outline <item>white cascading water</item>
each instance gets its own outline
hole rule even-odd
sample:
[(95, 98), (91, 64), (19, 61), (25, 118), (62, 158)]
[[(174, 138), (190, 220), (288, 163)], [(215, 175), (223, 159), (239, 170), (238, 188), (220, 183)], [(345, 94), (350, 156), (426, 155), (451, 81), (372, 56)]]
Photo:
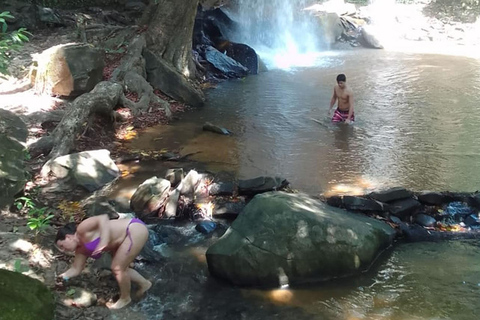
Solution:
[(307, 0), (237, 0), (235, 8), (226, 9), (226, 13), (241, 26), (236, 32), (228, 35), (232, 41), (246, 44), (254, 48), (269, 68), (279, 68), (286, 69), (296, 66), (313, 66), (323, 45), (318, 20), (313, 17), (304, 9), (317, 1)]

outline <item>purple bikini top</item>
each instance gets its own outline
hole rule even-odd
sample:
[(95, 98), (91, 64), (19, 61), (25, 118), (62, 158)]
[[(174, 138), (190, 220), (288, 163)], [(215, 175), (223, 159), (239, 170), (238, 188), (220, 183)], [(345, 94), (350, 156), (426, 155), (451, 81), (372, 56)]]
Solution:
[(102, 254), (101, 253), (94, 255), (91, 254), (93, 253), (100, 242), (101, 238), (100, 237), (96, 238), (96, 239), (85, 244), (84, 245), (85, 250), (88, 256), (89, 256), (95, 259), (99, 259), (100, 258)]

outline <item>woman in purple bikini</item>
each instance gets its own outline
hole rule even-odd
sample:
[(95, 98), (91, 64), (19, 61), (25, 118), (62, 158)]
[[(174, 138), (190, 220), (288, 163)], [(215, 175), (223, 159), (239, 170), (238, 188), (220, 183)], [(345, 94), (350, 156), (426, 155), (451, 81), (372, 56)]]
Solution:
[(142, 296), (151, 286), (151, 282), (147, 280), (136, 271), (129, 267), (131, 263), (140, 252), (148, 239), (148, 229), (142, 221), (136, 218), (130, 219), (109, 220), (108, 214), (89, 218), (83, 221), (77, 226), (73, 223), (68, 224), (58, 231), (55, 241), (58, 247), (62, 250), (75, 252), (75, 257), (72, 265), (67, 271), (60, 275), (63, 279), (67, 280), (80, 274), (84, 268), (88, 256), (98, 260), (102, 253), (107, 251), (112, 253), (112, 262), (111, 267), (112, 271), (115, 276), (120, 288), (120, 299), (108, 308), (119, 309), (127, 305), (131, 302), (131, 280), (140, 286), (137, 295)]

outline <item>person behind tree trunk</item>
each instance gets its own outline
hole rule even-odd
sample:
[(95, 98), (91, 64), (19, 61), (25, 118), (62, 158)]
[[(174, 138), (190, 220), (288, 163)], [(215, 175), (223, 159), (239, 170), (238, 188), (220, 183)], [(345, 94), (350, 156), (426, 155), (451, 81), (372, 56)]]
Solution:
[(112, 309), (119, 309), (127, 305), (131, 302), (131, 281), (135, 282), (139, 287), (137, 296), (141, 296), (152, 286), (151, 282), (147, 280), (136, 271), (129, 267), (131, 263), (140, 252), (148, 239), (148, 230), (145, 224), (137, 218), (129, 219), (110, 220), (107, 214), (98, 216), (90, 217), (83, 221), (77, 226), (73, 223), (68, 224), (61, 228), (58, 232), (54, 243), (62, 250), (75, 252), (75, 257), (72, 266), (66, 271), (59, 276), (65, 280), (79, 275), (84, 268), (88, 257), (98, 259), (103, 252), (112, 252), (112, 260), (111, 269), (119, 285), (120, 291), (120, 297), (117, 302), (108, 307)]
[(333, 94), (331, 99), (329, 108), (328, 113), (330, 116), (331, 110), (337, 101), (338, 100), (337, 108), (334, 112), (332, 119), (333, 122), (344, 122), (348, 124), (353, 122), (355, 120), (354, 109), (354, 102), (353, 93), (351, 89), (347, 86), (346, 81), (346, 76), (343, 74), (339, 74), (336, 79), (337, 83), (334, 87)]

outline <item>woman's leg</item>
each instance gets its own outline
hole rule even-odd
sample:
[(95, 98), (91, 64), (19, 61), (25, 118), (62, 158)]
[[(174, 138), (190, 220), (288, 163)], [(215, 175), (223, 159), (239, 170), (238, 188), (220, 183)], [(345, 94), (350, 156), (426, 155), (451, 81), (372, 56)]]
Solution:
[(148, 239), (148, 229), (142, 224), (134, 223), (129, 226), (130, 238), (128, 235), (116, 251), (113, 258), (111, 267), (114, 274), (119, 285), (120, 291), (120, 299), (113, 305), (109, 308), (115, 309), (119, 309), (125, 306), (131, 302), (130, 292), (131, 288), (131, 280), (140, 284), (140, 290), (145, 289), (145, 292), (151, 286), (150, 282), (147, 289), (146, 280), (142, 276), (132, 269), (128, 268), (130, 264), (140, 252)]

